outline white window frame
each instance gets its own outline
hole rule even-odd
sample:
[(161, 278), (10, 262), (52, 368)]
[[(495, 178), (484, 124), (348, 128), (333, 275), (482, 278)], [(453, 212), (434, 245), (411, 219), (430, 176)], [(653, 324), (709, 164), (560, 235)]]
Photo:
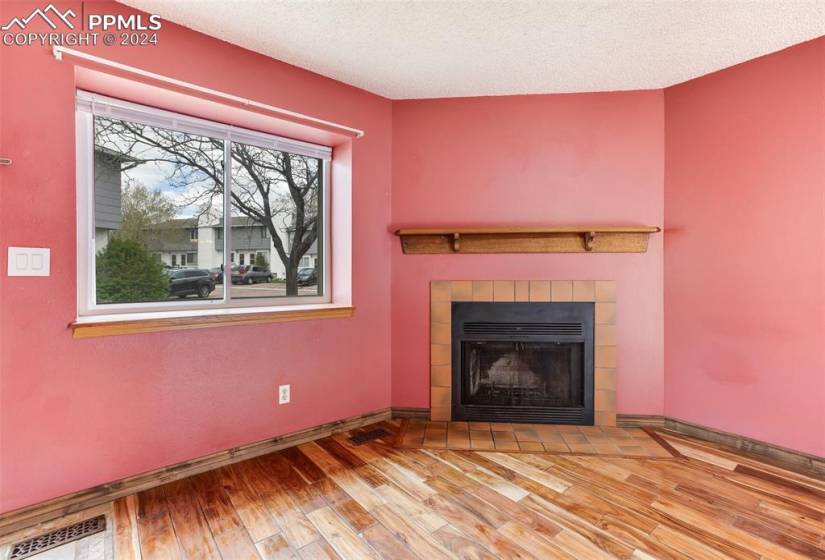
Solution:
[[(288, 307), (327, 306), (332, 302), (331, 231), (331, 182), (332, 148), (179, 114), (83, 91), (77, 89), (75, 118), (76, 126), (77, 251), (77, 290), (78, 320), (84, 317), (141, 314), (191, 311), (198, 314), (211, 310), (222, 313), (234, 309), (249, 311)], [(231, 161), (231, 143), (235, 142), (317, 158), (321, 160), (323, 182), (320, 209), (322, 214), (323, 234), (319, 244), (323, 266), (320, 280), (324, 295), (306, 296), (243, 298), (232, 297), (231, 268), (233, 264), (231, 260), (231, 220), (226, 219), (231, 213), (231, 198), (228, 193), (232, 185), (232, 165), (225, 165), (224, 190), (224, 222), (223, 233), (224, 297), (219, 299), (107, 304), (97, 304), (95, 279), (94, 116), (122, 120), (224, 140), (224, 161)]]

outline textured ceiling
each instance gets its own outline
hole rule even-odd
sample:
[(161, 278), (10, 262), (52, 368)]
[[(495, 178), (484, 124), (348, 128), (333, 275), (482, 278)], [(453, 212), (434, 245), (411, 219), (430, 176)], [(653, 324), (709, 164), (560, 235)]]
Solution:
[(825, 0), (686, 0), (444, 1), (320, 0), (122, 0), (124, 3), (235, 44), (394, 99), (515, 94), (650, 89), (666, 87), (825, 34)]

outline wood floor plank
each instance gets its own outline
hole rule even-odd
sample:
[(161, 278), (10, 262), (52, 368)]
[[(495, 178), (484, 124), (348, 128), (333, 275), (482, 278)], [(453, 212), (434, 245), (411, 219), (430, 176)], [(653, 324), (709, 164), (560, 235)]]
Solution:
[(256, 547), (262, 560), (297, 560), (298, 556), (290, 547), (285, 538), (279, 533), (278, 533), (256, 543)]
[(304, 479), (309, 483), (317, 482), (326, 477), (325, 473), (307, 457), (296, 447), (281, 450), (281, 454)]
[(481, 544), (487, 549), (496, 555), (507, 558), (532, 558), (533, 556), (518, 543), (508, 538), (491, 525), (448, 497), (437, 495), (428, 499), (428, 505), (449, 521), (449, 525), (459, 530)]
[(347, 469), (339, 461), (318, 445), (311, 443), (300, 446), (301, 451), (313, 462), (326, 473), (326, 475), (330, 478), (357, 502), (368, 511), (383, 504), (383, 499), (365, 482), (352, 471)]
[[(643, 514), (651, 519), (676, 530), (684, 532), (703, 542), (711, 544), (715, 548), (732, 557), (745, 560), (753, 560), (758, 559), (760, 555), (744, 547), (721, 536), (712, 530), (712, 526), (702, 525), (698, 526), (679, 518), (658, 510), (652, 507), (657, 495), (620, 483), (611, 478), (601, 475), (597, 468), (582, 468), (579, 464), (569, 465), (566, 458), (553, 457), (553, 461), (559, 468), (564, 469), (567, 475), (577, 479), (584, 486), (592, 486), (606, 500)], [(544, 496), (549, 499), (553, 496)], [(593, 463), (594, 467), (599, 463)]]
[(418, 558), (399, 538), (380, 523), (376, 523), (363, 532), (363, 537), (382, 558), (387, 558), (395, 560), (415, 560)]
[(171, 519), (167, 512), (161, 512), (142, 515), (138, 518), (138, 530), (141, 549), (143, 558), (155, 560), (181, 560), (186, 557), (180, 548), (175, 535)]
[(567, 482), (546, 471), (537, 468), (521, 460), (517, 457), (503, 453), (493, 453), (479, 452), (478, 455), (489, 459), (524, 476), (558, 492), (563, 492), (568, 489), (571, 485)]
[(788, 549), (742, 530), (727, 525), (723, 523), (714, 523), (713, 519), (705, 514), (667, 499), (661, 499), (651, 504), (653, 508), (668, 514), (694, 526), (703, 527), (713, 527), (713, 531), (721, 537), (746, 548), (757, 555), (771, 557), (802, 559), (804, 556), (795, 553)]
[(248, 464), (240, 463), (219, 470), (223, 487), (243, 524), (253, 541), (260, 541), (279, 533), (280, 529), (273, 517), (252, 487), (249, 481)]
[(560, 507), (544, 498), (535, 494), (531, 494), (522, 501), (526, 507), (530, 507), (534, 512), (547, 517), (552, 521), (571, 532), (579, 535), (589, 541), (599, 549), (620, 558), (627, 558), (632, 554), (633, 548), (599, 527), (583, 518)]
[(325, 438), (318, 441), (317, 444), (345, 466), (353, 469), (367, 464), (361, 458), (349, 450), (333, 438)]
[(701, 558), (711, 560), (728, 560), (734, 558), (709, 545), (701, 542), (688, 534), (665, 525), (660, 525), (650, 533), (651, 538), (662, 545), (679, 551), (684, 554), (689, 558)]
[(350, 525), (355, 531), (359, 533), (375, 523), (374, 518), (357, 502), (353, 499), (334, 482), (330, 479), (325, 479), (318, 482), (314, 485), (318, 489), (319, 493), (323, 498), (326, 504), (330, 507)]
[(115, 556), (120, 560), (141, 560), (141, 555), (137, 521), (137, 502), (138, 498), (135, 494), (116, 500), (113, 505), (113, 515), (115, 523), (114, 542), (115, 540)]
[(596, 525), (630, 546), (636, 547), (632, 557), (637, 557), (640, 552), (661, 560), (691, 560), (695, 557), (682, 553), (678, 547), (670, 547), (651, 537), (649, 532), (608, 515), (606, 515), (597, 521)]
[[(586, 558), (596, 560), (608, 560), (618, 557), (607, 552), (577, 532), (565, 529), (553, 538), (551, 542), (555, 544), (560, 548), (576, 558)], [(618, 556), (620, 558), (630, 558), (635, 550), (631, 549), (625, 554)]]
[(793, 534), (789, 534), (788, 528), (777, 528), (759, 522), (744, 516), (738, 516), (733, 523), (733, 527), (745, 531), (750, 534), (778, 545), (795, 552), (805, 557), (822, 560), (825, 559), (825, 550), (820, 546), (822, 541), (821, 536), (816, 542), (812, 543), (811, 540), (796, 538)]
[[(478, 466), (469, 461), (463, 460), (463, 457), (451, 451), (446, 452), (439, 453), (439, 457), (446, 462), (451, 464), (463, 472), (463, 474), (479, 483), (487, 486), (508, 498), (517, 501), (529, 494), (525, 490), (511, 483), (486, 467)], [(469, 467), (466, 463), (470, 463)]]
[(302, 560), (342, 560), (340, 557), (326, 540), (321, 539), (305, 546), (299, 550), (299, 555)]
[(221, 477), (215, 471), (211, 471), (191, 478), (193, 484), (196, 489), (202, 511), (211, 531), (216, 544), (223, 558), (230, 558), (240, 560), (258, 560), (259, 556), (250, 536), (233, 506), (228, 496), (221, 486)]
[[(511, 520), (507, 514), (479, 498), (473, 494), (464, 491), (459, 487), (450, 484), (437, 477), (427, 482), (433, 487), (439, 490), (442, 495), (448, 496), (451, 500), (483, 521), (492, 527), (497, 528)], [(504, 501), (512, 499), (499, 494)], [(487, 488), (491, 491), (495, 492), (494, 490)]]
[(332, 508), (324, 507), (309, 513), (308, 517), (332, 548), (343, 558), (357, 560), (366, 558), (371, 559), (376, 559), (380, 558), (376, 552), (338, 517)]
[(436, 492), (423, 482), (424, 479), (419, 476), (413, 471), (400, 464), (384, 459), (372, 462), (372, 466), (380, 471), (387, 479), (391, 480), (420, 500), (424, 500)]
[(394, 485), (387, 485), (378, 488), (377, 490), (387, 503), (394, 504), (407, 515), (412, 518), (420, 525), (430, 532), (434, 532), (448, 523), (430, 508), (407, 493)]
[(319, 534), (312, 523), (307, 519), (299, 504), (286, 487), (279, 483), (266, 468), (264, 463), (253, 460), (248, 465), (252, 484), (280, 528), (281, 533), (293, 549), (297, 550), (319, 539)]
[(439, 543), (431, 534), (404, 516), (402, 512), (394, 511), (393, 504), (385, 504), (374, 509), (371, 513), (379, 522), (397, 537), (403, 540), (412, 552), (420, 557), (433, 560), (452, 559), (457, 558)]
[(517, 542), (537, 558), (548, 559), (576, 560), (577, 557), (570, 554), (561, 549), (557, 546), (546, 540), (515, 521), (511, 521), (503, 526), (499, 531), (503, 535), (515, 542)]
[(208, 524), (199, 504), (196, 492), (189, 479), (184, 479), (168, 484), (163, 487), (174, 529), (179, 543), (187, 558), (192, 559), (200, 558), (209, 559), (220, 559), (221, 557)]
[(445, 526), (434, 534), (443, 545), (458, 558), (470, 560), (495, 560), (499, 558), (488, 550), (466, 535), (450, 526)]

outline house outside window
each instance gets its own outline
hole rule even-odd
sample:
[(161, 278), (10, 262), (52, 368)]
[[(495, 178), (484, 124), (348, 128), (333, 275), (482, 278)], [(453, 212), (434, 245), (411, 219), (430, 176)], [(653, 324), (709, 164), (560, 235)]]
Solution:
[[(330, 302), (328, 270), (319, 271), (317, 284), (298, 287), (297, 267), (288, 257), (295, 252), (328, 262), (324, 248), (329, 246), (329, 213), (327, 209), (331, 149), (119, 101), (78, 91), (77, 110), (79, 162), (88, 162), (78, 167), (79, 193), (89, 204), (79, 211), (79, 298), (81, 315), (104, 313), (188, 308), (281, 305)], [(208, 296), (172, 297), (166, 267), (184, 266), (230, 270), (236, 255), (240, 264), (255, 264), (258, 254), (280, 281), (261, 287), (220, 283)], [(295, 223), (303, 225), (295, 232)]]

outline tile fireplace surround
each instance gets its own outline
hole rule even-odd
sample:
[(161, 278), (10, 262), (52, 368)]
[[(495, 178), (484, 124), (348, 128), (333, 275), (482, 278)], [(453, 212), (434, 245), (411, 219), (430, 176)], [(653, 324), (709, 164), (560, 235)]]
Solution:
[(595, 425), (616, 426), (616, 281), (570, 280), (461, 280), (457, 281), (431, 281), (431, 350), (430, 354), (431, 384), (430, 414), (433, 421), (451, 421), (452, 376), (451, 363), (451, 303), (461, 301), (486, 302), (595, 302), (594, 363), (594, 395)]

